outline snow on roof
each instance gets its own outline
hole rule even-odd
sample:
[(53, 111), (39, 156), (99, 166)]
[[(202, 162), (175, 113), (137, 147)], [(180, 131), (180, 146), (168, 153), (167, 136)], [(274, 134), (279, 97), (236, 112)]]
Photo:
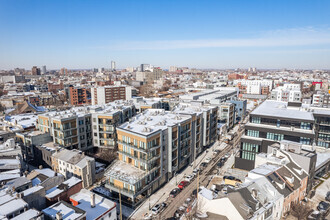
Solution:
[(5, 170), (12, 169), (19, 169), (20, 167), (20, 160), (18, 159), (0, 159), (0, 170), (5, 169)]
[(45, 215), (49, 216), (53, 219), (56, 219), (56, 213), (60, 212), (62, 214), (62, 218), (63, 220), (68, 219), (73, 220), (82, 217), (84, 213), (80, 213), (72, 207), (73, 206), (64, 202), (59, 202), (47, 208), (42, 210), (42, 211)]
[(32, 219), (38, 216), (39, 214), (40, 213), (36, 210), (34, 209), (30, 209), (26, 211), (19, 215), (14, 218), (11, 219), (13, 220), (17, 220), (28, 219)]
[(105, 175), (124, 181), (128, 183), (133, 184), (140, 180), (143, 177), (147, 174), (146, 172), (128, 164), (122, 161), (118, 160), (114, 162), (108, 170), (107, 170)]
[(95, 194), (95, 206), (93, 209), (91, 206), (91, 198), (92, 192), (85, 189), (82, 189), (81, 191), (71, 196), (70, 198), (79, 203), (76, 207), (77, 207), (85, 211), (86, 211), (86, 219), (96, 219), (104, 213), (108, 211), (108, 210), (116, 207), (116, 203), (99, 195)]
[(24, 196), (24, 197), (34, 193), (43, 189), (45, 187), (39, 186), (34, 186), (30, 188), (26, 190), (25, 190), (22, 192)]
[(271, 173), (280, 168), (280, 166), (272, 164), (262, 164), (250, 171), (251, 172), (263, 175), (267, 175)]
[(168, 128), (169, 126), (173, 126), (177, 124), (182, 123), (191, 119), (191, 116), (187, 115), (182, 115), (173, 113), (166, 111), (163, 109), (148, 109), (143, 112), (143, 113), (136, 116), (134, 118), (131, 122), (127, 122), (118, 127), (117, 129), (123, 129), (128, 130), (141, 135), (148, 135), (160, 130), (164, 130)]
[(315, 169), (316, 170), (320, 168), (322, 166), (328, 161), (330, 160), (330, 151), (326, 151), (328, 152), (315, 152), (317, 153), (317, 157)]
[[(52, 198), (58, 195), (63, 192), (64, 192), (64, 189), (60, 189), (58, 184), (58, 186), (52, 188), (46, 191), (46, 197), (51, 198)], [(59, 185), (66, 184), (68, 185), (68, 188), (70, 188), (81, 182), (82, 182), (81, 179), (78, 178), (73, 176), (69, 179), (65, 181), (61, 184)]]
[(214, 198), (213, 193), (212, 191), (206, 188), (203, 188), (199, 193), (200, 195), (209, 200), (212, 200)]
[[(8, 194), (3, 194), (5, 195), (1, 195), (0, 198), (0, 206), (10, 201), (15, 199), (16, 198), (12, 195)], [(5, 191), (4, 189), (4, 193), (7, 193)]]
[(36, 114), (31, 114), (27, 113), (29, 114), (22, 114), (10, 116), (5, 116), (5, 120), (13, 124), (17, 124), (16, 123), (24, 128), (27, 128), (35, 126), (38, 118), (38, 115)]
[(55, 176), (55, 172), (49, 168), (45, 168), (43, 169), (35, 169), (34, 171), (44, 175), (48, 177), (52, 177)]
[(21, 209), (28, 206), (28, 204), (22, 199), (14, 199), (0, 206), (0, 217), (1, 215), (5, 216), (12, 213), (16, 212)]
[(310, 121), (314, 121), (314, 117), (312, 112), (310, 111), (306, 111), (302, 108), (288, 108), (288, 104), (287, 102), (268, 100), (264, 102), (255, 109), (251, 114), (254, 115), (261, 115), (275, 117), (273, 118), (279, 117), (293, 119), (297, 119)]

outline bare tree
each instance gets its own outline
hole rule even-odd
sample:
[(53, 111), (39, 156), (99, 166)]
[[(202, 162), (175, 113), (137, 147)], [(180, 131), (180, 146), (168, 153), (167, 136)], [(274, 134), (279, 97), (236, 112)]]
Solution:
[(291, 208), (290, 214), (291, 214), (299, 220), (303, 220), (308, 218), (307, 217), (309, 214), (311, 210), (311, 207), (308, 205), (304, 203), (300, 202), (301, 203), (294, 203)]

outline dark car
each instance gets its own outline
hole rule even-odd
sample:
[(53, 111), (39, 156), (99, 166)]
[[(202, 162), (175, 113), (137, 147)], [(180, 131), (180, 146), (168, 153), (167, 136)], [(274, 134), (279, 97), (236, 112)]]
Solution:
[(323, 212), (327, 212), (330, 207), (330, 204), (324, 201), (321, 201), (317, 207), (318, 210), (323, 213)]
[(223, 179), (235, 180), (236, 178), (232, 176), (224, 176)]
[(173, 199), (174, 198), (179, 194), (180, 190), (179, 188), (177, 188), (173, 189), (170, 193), (170, 195)]
[(328, 191), (326, 195), (325, 200), (330, 202), (330, 191)]
[(168, 207), (166, 206), (168, 205), (164, 202), (160, 204), (162, 205), (161, 206), (164, 208)]
[(182, 190), (182, 189), (186, 187), (189, 183), (188, 181), (181, 181), (179, 185), (178, 184), (178, 188)]
[(223, 163), (222, 162), (218, 162), (217, 165), (220, 169), (223, 165)]

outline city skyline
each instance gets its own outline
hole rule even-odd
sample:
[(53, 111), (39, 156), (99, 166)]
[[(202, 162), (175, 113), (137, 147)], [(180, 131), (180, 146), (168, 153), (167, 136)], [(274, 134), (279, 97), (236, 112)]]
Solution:
[(256, 1), (250, 2), (238, 1), (232, 2), (208, 1), (207, 3), (198, 1), (169, 1), (163, 2), (145, 1), (141, 2), (127, 1), (122, 2), (90, 1), (83, 2), (67, 1), (46, 2), (42, 1), (1, 1), (0, 6), (0, 24), (3, 33), (0, 37), (0, 69), (12, 69), (16, 67), (30, 69), (34, 66), (46, 65), (48, 69), (59, 69), (63, 67), (70, 69), (88, 69), (94, 67), (100, 67), (111, 68), (111, 60), (116, 61), (118, 69), (136, 66), (142, 63), (149, 63), (166, 69), (170, 66), (188, 66), (194, 68), (212, 68), (223, 69), (256, 67), (262, 69), (279, 69), (283, 68), (312, 69), (330, 69), (330, 26), (329, 22), (330, 16), (327, 12), (330, 3), (323, 1), (275, 1), (271, 2)]

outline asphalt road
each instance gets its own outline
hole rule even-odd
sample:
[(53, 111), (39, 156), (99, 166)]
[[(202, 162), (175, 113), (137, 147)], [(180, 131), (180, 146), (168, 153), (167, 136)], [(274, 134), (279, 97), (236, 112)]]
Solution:
[[(174, 198), (169, 197), (169, 199), (165, 202), (168, 204), (167, 208), (162, 211), (155, 219), (166, 219), (172, 217), (177, 209), (181, 206), (187, 198), (191, 196), (192, 192), (196, 189), (197, 189), (197, 177), (195, 177), (193, 181), (185, 188)], [(218, 154), (208, 165), (204, 170), (200, 172), (199, 179), (199, 186), (205, 186), (208, 182), (209, 181), (208, 176), (209, 172), (213, 169), (223, 156), (227, 153), (232, 149), (232, 145), (228, 145), (225, 149)]]

